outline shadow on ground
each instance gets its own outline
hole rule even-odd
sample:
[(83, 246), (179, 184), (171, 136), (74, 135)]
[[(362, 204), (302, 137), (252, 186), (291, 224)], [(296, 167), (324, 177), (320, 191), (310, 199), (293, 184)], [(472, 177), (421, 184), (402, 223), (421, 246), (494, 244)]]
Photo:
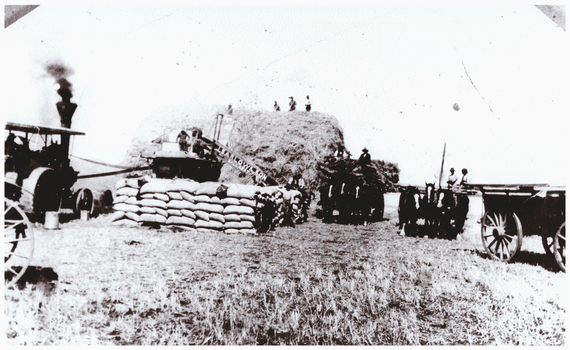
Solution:
[[(52, 268), (45, 268), (37, 266), (29, 266), (25, 272), (20, 279), (16, 282), (16, 286), (20, 289), (24, 289), (28, 283), (30, 284), (43, 289), (48, 294), (52, 291), (55, 286), (54, 282), (58, 280), (59, 276)], [(5, 282), (10, 282), (14, 275), (9, 272), (5, 272)]]

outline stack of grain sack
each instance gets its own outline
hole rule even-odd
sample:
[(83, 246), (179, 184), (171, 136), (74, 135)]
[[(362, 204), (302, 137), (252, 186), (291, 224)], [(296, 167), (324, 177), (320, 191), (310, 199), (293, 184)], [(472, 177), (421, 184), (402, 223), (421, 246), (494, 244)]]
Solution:
[[(149, 177), (142, 179), (121, 179), (116, 186), (116, 195), (113, 204), (114, 213), (112, 219), (113, 223), (119, 225), (136, 226), (140, 224), (167, 225), (188, 228), (215, 230), (222, 231), (229, 234), (235, 233), (242, 234), (255, 234), (259, 223), (256, 223), (256, 207), (260, 203), (255, 199), (261, 194), (272, 196), (277, 192), (290, 192), (280, 187), (260, 187), (251, 185), (229, 184), (214, 182), (207, 182), (201, 183), (186, 179), (162, 179)], [(280, 212), (274, 215), (279, 216)]]

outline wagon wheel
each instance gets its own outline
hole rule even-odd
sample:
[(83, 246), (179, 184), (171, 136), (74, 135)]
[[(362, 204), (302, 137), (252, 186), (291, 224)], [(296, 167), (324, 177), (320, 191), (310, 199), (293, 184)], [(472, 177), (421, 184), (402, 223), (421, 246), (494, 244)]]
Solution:
[(515, 254), (520, 250), (522, 244), (523, 234), (522, 226), (518, 216), (514, 213), (487, 211), (481, 221), (481, 234), (484, 247), (488, 254), (494, 259), (506, 262), (512, 259)]
[(34, 244), (34, 237), (32, 227), (25, 213), (18, 205), (18, 203), (6, 198), (5, 199), (5, 213), (4, 217), (5, 235), (5, 281), (9, 281), (7, 285), (10, 286), (16, 283), (22, 277), (30, 263), (33, 254)]
[(554, 257), (559, 266), (560, 266), (561, 270), (565, 272), (565, 222), (560, 227), (556, 233), (554, 237), (553, 252)]

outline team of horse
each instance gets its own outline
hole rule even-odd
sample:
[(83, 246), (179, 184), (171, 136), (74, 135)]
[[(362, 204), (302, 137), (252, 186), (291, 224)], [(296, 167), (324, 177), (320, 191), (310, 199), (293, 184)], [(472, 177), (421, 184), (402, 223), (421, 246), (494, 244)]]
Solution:
[(425, 191), (421, 191), (415, 186), (400, 187), (400, 197), (398, 209), (399, 223), (402, 234), (419, 235), (426, 234), (431, 237), (439, 237), (451, 239), (455, 239), (458, 234), (462, 232), (469, 208), (469, 199), (466, 193), (458, 189), (436, 189), (434, 183), (426, 183)]
[(323, 221), (326, 222), (331, 222), (335, 221), (343, 223), (367, 224), (372, 221), (381, 220), (383, 216), (384, 204), (383, 192), (373, 186), (362, 181), (338, 181), (321, 186), (319, 190)]

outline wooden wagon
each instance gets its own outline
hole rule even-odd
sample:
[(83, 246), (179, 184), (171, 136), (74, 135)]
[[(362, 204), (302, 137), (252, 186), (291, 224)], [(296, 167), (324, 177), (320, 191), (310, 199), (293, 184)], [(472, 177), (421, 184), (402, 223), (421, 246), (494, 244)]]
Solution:
[(544, 184), (475, 184), (470, 186), (481, 191), (483, 195), (484, 211), (481, 220), (481, 237), (486, 252), (494, 259), (507, 262), (512, 259), (522, 246), (523, 236), (541, 235), (543, 245), (547, 255), (553, 257), (561, 270), (565, 272), (565, 187), (555, 187)]

